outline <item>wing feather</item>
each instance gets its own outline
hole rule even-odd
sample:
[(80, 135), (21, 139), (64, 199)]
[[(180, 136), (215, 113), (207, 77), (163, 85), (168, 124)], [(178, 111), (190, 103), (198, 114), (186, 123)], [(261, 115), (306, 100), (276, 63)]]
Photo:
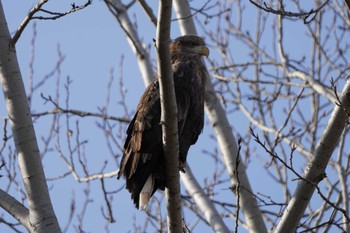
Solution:
[(199, 135), (202, 131), (204, 124), (204, 95), (205, 91), (202, 80), (202, 74), (197, 72), (197, 68), (190, 63), (184, 62), (180, 62), (173, 65), (174, 82), (177, 101), (178, 115), (178, 124), (180, 161), (185, 164), (188, 151), (191, 145), (193, 145), (197, 140)]
[[(150, 174), (162, 168), (156, 167), (161, 163), (163, 151), (162, 146), (162, 137), (160, 121), (160, 110), (159, 87), (157, 80), (154, 80), (147, 88), (142, 96), (138, 105), (136, 113), (127, 130), (127, 137), (124, 146), (124, 151), (118, 174), (119, 179), (123, 173), (126, 178), (126, 187), (131, 193), (132, 198), (137, 208), (139, 207), (139, 195)], [(152, 195), (157, 188), (164, 188), (161, 179), (158, 175)]]

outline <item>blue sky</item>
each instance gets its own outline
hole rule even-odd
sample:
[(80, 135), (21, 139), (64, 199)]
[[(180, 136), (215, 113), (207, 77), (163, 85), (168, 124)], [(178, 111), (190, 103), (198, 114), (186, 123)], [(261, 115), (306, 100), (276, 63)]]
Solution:
[[(126, 95), (126, 103), (129, 113), (133, 114), (144, 87), (134, 56), (119, 25), (102, 1), (95, 0), (92, 5), (83, 10), (57, 20), (32, 21), (24, 31), (16, 46), (18, 58), (24, 82), (27, 88), (29, 84), (31, 54), (34, 22), (36, 23), (36, 30), (34, 66), (34, 85), (38, 82), (55, 67), (58, 59), (58, 48), (65, 58), (60, 68), (60, 73), (55, 73), (33, 96), (32, 113), (53, 109), (52, 104), (46, 103), (39, 95), (55, 96), (56, 83), (59, 79), (60, 103), (64, 107), (66, 97), (65, 86), (68, 76), (71, 81), (70, 88), (70, 108), (85, 111), (97, 112), (106, 102), (106, 88), (112, 72), (113, 78), (108, 114), (119, 117), (126, 116), (123, 107), (120, 103), (119, 81), (122, 76)], [(104, 232), (104, 221), (101, 216), (101, 205), (105, 208), (101, 193), (100, 182), (78, 183), (71, 175), (54, 182), (48, 182), (54, 206), (62, 228), (67, 224), (71, 201), (74, 197), (77, 211), (81, 211), (85, 202), (89, 203), (84, 216), (84, 229), (88, 232)], [(95, 118), (73, 118), (69, 125), (75, 137), (78, 133), (81, 141), (88, 140), (82, 148), (81, 154), (85, 154), (90, 172), (97, 173), (104, 167), (105, 161), (109, 161), (104, 172), (113, 172), (119, 168), (113, 161), (102, 131), (96, 126), (103, 121)], [(207, 178), (213, 163), (212, 158), (204, 153), (203, 150), (216, 153), (217, 148), (216, 141), (211, 138), (212, 131), (208, 123), (197, 144), (190, 151), (188, 160), (193, 172), (203, 184)], [(128, 192), (123, 189), (113, 198), (113, 212), (117, 221), (107, 229), (111, 232), (129, 232), (133, 230), (133, 221), (141, 222), (146, 214), (133, 208)], [(252, 155), (248, 172), (249, 177), (264, 177), (264, 179), (251, 179), (253, 190), (268, 195), (275, 200), (282, 200), (283, 190), (269, 185), (272, 180), (266, 173), (257, 155)], [(287, 21), (288, 29), (285, 34), (286, 45), (287, 53), (292, 53), (294, 58), (300, 59), (311, 51), (308, 41), (294, 34), (306, 35), (302, 21)], [(3, 0), (2, 3), (10, 30), (13, 35), (30, 8), (37, 2), (30, 0)], [(155, 56), (152, 39), (156, 36), (155, 27), (149, 23), (140, 7), (133, 7), (130, 15), (137, 24), (137, 28), (143, 42), (150, 47), (151, 56), (155, 62)], [(44, 158), (44, 167), (47, 178), (56, 177), (67, 171), (67, 167), (56, 153), (55, 146), (57, 142), (53, 141), (50, 145), (50, 149)], [(235, 136), (246, 133), (249, 129), (249, 122), (241, 113), (235, 112), (228, 115), (236, 131)], [(229, 42), (236, 63), (248, 61), (251, 57), (248, 50), (236, 39)], [(52, 117), (44, 117), (35, 121), (35, 127), (41, 149), (44, 145), (41, 137), (46, 135), (51, 123)], [(52, 0), (43, 8), (58, 11), (70, 10), (71, 1)], [(253, 34), (255, 29), (255, 20), (251, 19), (255, 9), (250, 5), (246, 5), (244, 26)], [(111, 192), (123, 188), (124, 180), (106, 179), (106, 185)], [(218, 186), (216, 192), (225, 199), (235, 202), (234, 197), (227, 186)], [(210, 59), (221, 61), (220, 55), (216, 48), (209, 44), (211, 51)], [(262, 38), (268, 50), (273, 42), (268, 32)], [(172, 24), (172, 38), (180, 36), (175, 20)], [(68, 232), (76, 232), (76, 221), (80, 217), (76, 214)], [(125, 126), (114, 126), (116, 135), (125, 131)], [(62, 115), (62, 135), (65, 135), (65, 119)], [(195, 223), (195, 217), (186, 212), (191, 224)], [(214, 20), (208, 24), (208, 28), (217, 26)], [(199, 232), (206, 227), (199, 225), (194, 232)], [(7, 227), (0, 225), (0, 232), (8, 231)], [(19, 199), (17, 191), (12, 189), (12, 195)], [(0, 116), (7, 114), (0, 106)], [(60, 136), (62, 143), (66, 144), (66, 137)], [(83, 189), (89, 190), (89, 197), (85, 196)], [(74, 128), (79, 120), (79, 132)], [(229, 228), (233, 226), (233, 221), (228, 221)], [(83, 1), (75, 1), (77, 5), (84, 3)], [(62, 153), (69, 153), (64, 147)], [(233, 17), (235, 21), (235, 11), (232, 10)], [(0, 103), (4, 102), (1, 94)], [(290, 187), (295, 186), (292, 181)], [(79, 169), (80, 175), (84, 172)], [(113, 149), (118, 152), (114, 145)]]

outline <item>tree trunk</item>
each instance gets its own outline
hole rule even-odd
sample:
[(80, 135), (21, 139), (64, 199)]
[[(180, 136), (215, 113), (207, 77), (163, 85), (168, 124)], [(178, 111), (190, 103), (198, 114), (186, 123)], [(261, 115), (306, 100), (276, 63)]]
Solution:
[(167, 213), (168, 233), (178, 233), (182, 231), (182, 216), (179, 177), (179, 147), (177, 127), (177, 109), (171, 61), (169, 45), (170, 39), (170, 28), (172, 5), (172, 0), (161, 0), (159, 3), (156, 46), (158, 57), (159, 88), (160, 92), (161, 112), (161, 118), (163, 141), (166, 179), (167, 183), (167, 187), (165, 191), (167, 203)]
[(30, 111), (26, 94), (17, 59), (15, 49), (11, 44), (11, 40), (1, 3), (0, 1), (0, 76), (7, 109), (16, 148), (18, 155), (19, 166), (21, 171), (27, 197), (29, 209), (29, 214), (28, 218), (31, 232), (52, 232), (50, 233), (61, 232), (51, 203), (39, 152)]

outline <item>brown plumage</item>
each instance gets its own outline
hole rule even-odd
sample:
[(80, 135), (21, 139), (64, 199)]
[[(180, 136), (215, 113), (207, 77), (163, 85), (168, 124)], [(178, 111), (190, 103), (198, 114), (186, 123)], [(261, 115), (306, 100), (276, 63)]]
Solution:
[[(130, 193), (136, 208), (146, 208), (148, 200), (158, 188), (163, 190), (166, 186), (164, 160), (164, 155), (162, 141), (162, 131), (160, 123), (161, 112), (158, 79), (156, 78), (146, 89), (139, 102), (135, 115), (130, 124), (127, 130), (127, 136), (124, 147), (124, 151), (118, 175), (118, 180), (123, 174), (126, 179), (126, 187)], [(178, 114), (179, 156), (180, 164), (178, 169), (183, 170), (187, 154), (190, 146), (196, 142), (204, 124), (204, 98), (205, 86), (207, 75), (207, 71), (200, 57), (209, 55), (209, 51), (202, 38), (192, 35), (186, 35), (178, 38), (171, 42), (170, 46), (170, 50)], [(143, 200), (144, 196), (140, 193), (147, 193), (145, 201)], [(145, 191), (147, 186), (149, 186), (149, 190)]]

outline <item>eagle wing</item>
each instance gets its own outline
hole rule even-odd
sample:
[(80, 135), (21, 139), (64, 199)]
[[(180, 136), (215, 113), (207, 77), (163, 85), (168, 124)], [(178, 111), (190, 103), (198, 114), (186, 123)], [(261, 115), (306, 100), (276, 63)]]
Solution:
[[(160, 122), (161, 114), (159, 87), (158, 79), (155, 79), (147, 88), (142, 96), (138, 105), (136, 113), (127, 130), (127, 136), (124, 147), (124, 151), (118, 175), (119, 179), (123, 173), (126, 178), (126, 187), (129, 191), (136, 207), (139, 208), (139, 201), (140, 193), (150, 175), (153, 175), (153, 189), (151, 195), (159, 188), (164, 189), (166, 185), (165, 180), (164, 155), (162, 141), (162, 130)], [(199, 135), (203, 127), (203, 102), (201, 98), (203, 98), (204, 92), (200, 85), (198, 73), (187, 64), (182, 62), (173, 65), (173, 73), (178, 115), (178, 126), (180, 161), (180, 169), (183, 169), (189, 147), (196, 142)]]
[[(161, 113), (160, 108), (159, 85), (156, 79), (147, 88), (139, 102), (136, 113), (127, 130), (127, 137), (124, 146), (124, 151), (118, 174), (118, 180), (123, 173), (126, 178), (126, 188), (131, 192), (131, 196), (137, 208), (139, 207), (139, 195), (149, 175), (155, 171), (161, 174), (162, 167), (156, 166), (162, 163), (163, 156), (162, 141), (162, 135), (160, 121), (160, 117)], [(164, 177), (158, 176), (152, 194), (159, 188), (164, 189)]]

